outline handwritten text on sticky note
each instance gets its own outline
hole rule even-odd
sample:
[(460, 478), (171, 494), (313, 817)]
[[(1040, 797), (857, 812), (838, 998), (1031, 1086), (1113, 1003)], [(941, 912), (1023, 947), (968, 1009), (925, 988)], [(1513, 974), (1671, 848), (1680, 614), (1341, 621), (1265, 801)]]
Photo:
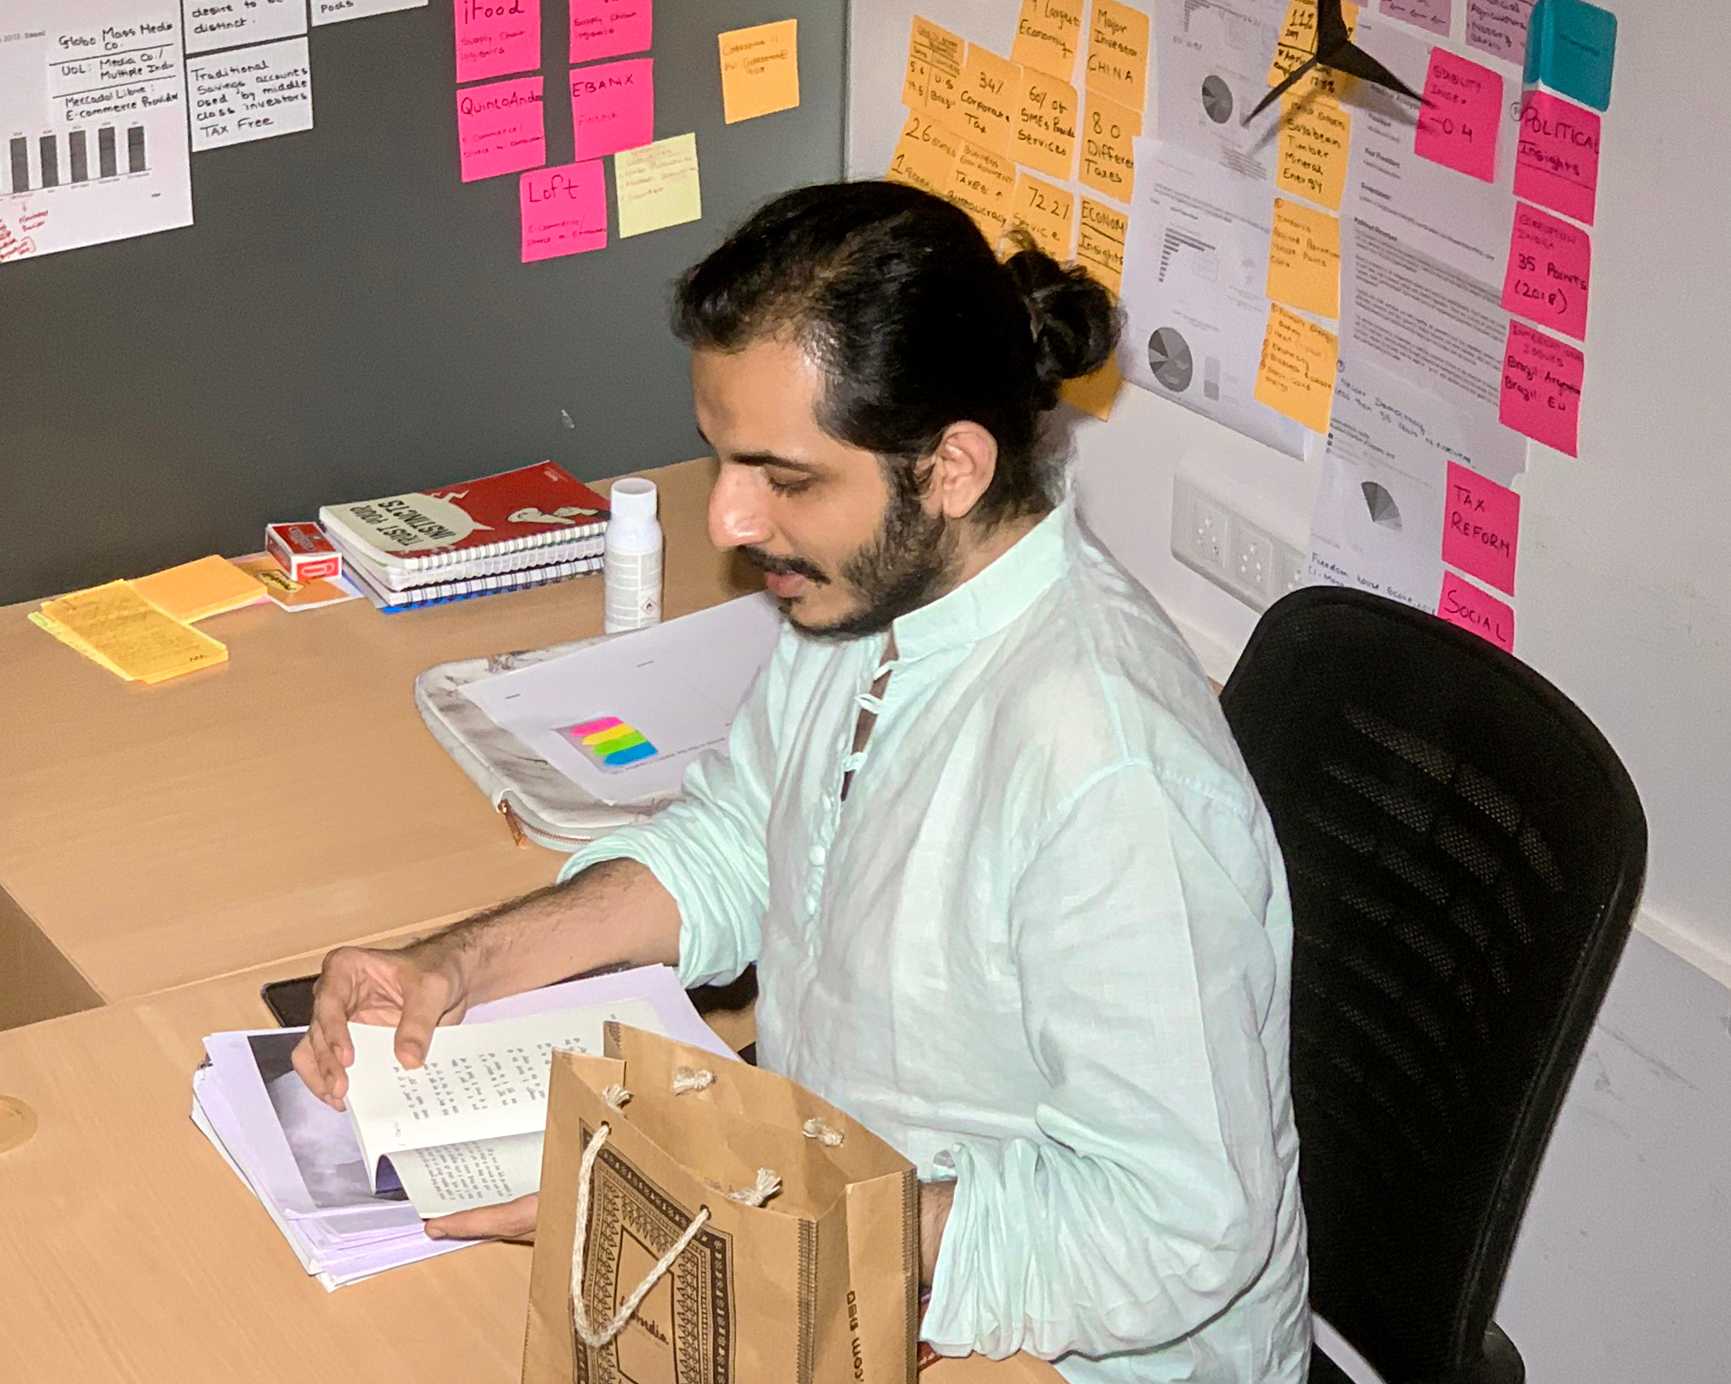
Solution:
[(614, 159), (620, 236), (624, 238), (701, 219), (700, 177), (695, 133), (686, 133), (622, 152)]
[(653, 42), (653, 19), (652, 0), (569, 0), (569, 62), (575, 64), (649, 51)]
[(1083, 0), (1022, 0), (1011, 56), (1013, 61), (1068, 81), (1072, 78), (1079, 48)]
[(1011, 195), (1010, 220), (1030, 231), (1038, 247), (1060, 261), (1070, 260), (1075, 221), (1075, 196), (1068, 190), (1026, 173), (1020, 173)]
[(1515, 633), (1515, 612), (1509, 605), (1450, 572), (1445, 571), (1436, 614), (1449, 622), (1476, 634), (1507, 652), (1513, 652)]
[(1074, 176), (1076, 160), (1077, 93), (1069, 83), (1032, 68), (1022, 68), (1014, 132), (1015, 156), (1018, 162), (1053, 177), (1066, 180)]
[(465, 83), (529, 71), (540, 66), (542, 0), (454, 0), (456, 82)]
[(910, 113), (885, 174), (886, 179), (912, 185), (941, 196), (946, 194), (956, 160), (960, 154), (961, 140), (927, 114), (915, 111)]
[(1445, 37), (1449, 34), (1452, 21), (1452, 0), (1381, 0), (1379, 8), (1384, 15), (1407, 22)]
[(579, 160), (603, 156), (651, 142), (654, 134), (654, 101), (653, 58), (638, 58), (597, 64), (571, 70), (569, 79), (575, 154)]
[(718, 37), (725, 122), (730, 124), (799, 107), (800, 99), (796, 18), (721, 33)]
[(1338, 365), (1338, 340), (1337, 335), (1271, 302), (1254, 391), (1255, 400), (1318, 433), (1327, 432)]
[(1270, 299), (1325, 317), (1338, 317), (1341, 251), (1339, 218), (1279, 196), (1275, 197), (1266, 291)]
[(1514, 185), (1515, 196), (1536, 202), (1589, 225), (1594, 221), (1599, 158), (1601, 120), (1597, 113), (1539, 90), (1528, 89), (1522, 99)]
[(912, 23), (903, 92), (903, 104), (911, 111), (926, 111), (952, 122), (967, 48), (966, 42), (956, 34), (919, 16), (915, 16)]
[(1586, 331), (1591, 255), (1589, 232), (1523, 203), (1517, 203), (1502, 298), (1504, 308), (1582, 340)]
[(1448, 464), (1442, 551), (1443, 561), (1485, 581), (1509, 595), (1514, 595), (1519, 533), (1520, 496), (1515, 491), (1479, 475), (1471, 469), (1451, 460)]
[(1010, 196), (1015, 184), (1015, 165), (1008, 158), (965, 142), (955, 162), (945, 196), (970, 215), (989, 241), (995, 244), (1005, 225), (1010, 210)]
[(1456, 55), (1439, 45), (1432, 50), (1424, 91), (1424, 102), (1418, 110), (1415, 152), (1421, 156), (1488, 182), (1494, 181), (1497, 146), (1502, 117), (1502, 77), (1491, 69)]
[(522, 261), (526, 263), (605, 248), (607, 241), (607, 214), (603, 164), (599, 159), (540, 169), (521, 175), (520, 198)]
[(1017, 104), (1021, 83), (1021, 68), (977, 44), (970, 44), (961, 79), (955, 115), (958, 129), (970, 140), (996, 153), (1013, 155)]
[(1282, 98), (1282, 117), (1277, 145), (1277, 184), (1282, 190), (1339, 211), (1345, 182), (1351, 134), (1351, 116), (1336, 98), (1317, 92), (1305, 98), (1290, 94)]
[(537, 75), (463, 89), (456, 94), (461, 180), (465, 182), (533, 168), (545, 161), (542, 78)]
[(1505, 351), (1499, 413), (1503, 424), (1572, 456), (1578, 455), (1578, 427), (1585, 359), (1579, 348), (1511, 320)]
[(1112, 0), (1093, 0), (1085, 87), (1139, 112), (1145, 109), (1149, 52), (1150, 21), (1148, 14)]
[(1535, 0), (1468, 0), (1465, 33), (1466, 42), (1499, 59), (1520, 63), (1525, 53), (1531, 13)]
[(1131, 202), (1134, 188), (1133, 140), (1142, 132), (1142, 118), (1139, 113), (1093, 91), (1088, 91), (1084, 108), (1080, 168), (1080, 180), (1084, 185), (1127, 205)]

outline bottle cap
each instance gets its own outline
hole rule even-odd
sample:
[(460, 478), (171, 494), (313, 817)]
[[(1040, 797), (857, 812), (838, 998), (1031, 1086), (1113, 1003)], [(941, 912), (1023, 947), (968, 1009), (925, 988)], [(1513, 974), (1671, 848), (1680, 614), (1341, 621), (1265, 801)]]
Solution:
[(654, 482), (638, 477), (632, 477), (613, 482), (610, 492), (610, 510), (612, 517), (629, 522), (642, 522), (656, 517), (658, 499), (657, 487)]

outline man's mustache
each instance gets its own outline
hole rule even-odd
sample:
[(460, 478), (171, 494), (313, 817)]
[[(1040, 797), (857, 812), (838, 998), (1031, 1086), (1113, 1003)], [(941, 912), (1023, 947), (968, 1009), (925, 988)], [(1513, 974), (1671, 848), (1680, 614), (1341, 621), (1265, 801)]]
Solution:
[(753, 565), (766, 573), (799, 575), (819, 584), (827, 584), (829, 579), (820, 569), (805, 560), (795, 557), (778, 558), (746, 545), (738, 550), (743, 557)]

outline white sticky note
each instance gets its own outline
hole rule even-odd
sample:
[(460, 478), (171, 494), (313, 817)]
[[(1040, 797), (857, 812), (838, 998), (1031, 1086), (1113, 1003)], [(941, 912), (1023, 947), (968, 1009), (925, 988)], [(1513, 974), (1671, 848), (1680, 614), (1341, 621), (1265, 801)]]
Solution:
[(187, 60), (192, 148), (194, 152), (309, 130), (314, 127), (308, 39), (300, 37), (193, 58)]

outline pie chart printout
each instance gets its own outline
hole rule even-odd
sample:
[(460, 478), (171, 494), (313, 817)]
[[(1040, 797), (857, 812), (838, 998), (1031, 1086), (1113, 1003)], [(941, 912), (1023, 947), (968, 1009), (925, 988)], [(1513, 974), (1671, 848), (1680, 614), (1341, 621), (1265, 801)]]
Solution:
[(1390, 492), (1378, 482), (1366, 481), (1361, 483), (1361, 488), (1372, 523), (1396, 531), (1402, 530), (1402, 522), (1399, 508)]
[(1201, 91), (1202, 105), (1207, 116), (1216, 124), (1225, 124), (1232, 115), (1234, 104), (1231, 88), (1226, 81), (1217, 75), (1211, 74), (1204, 79)]
[(1188, 388), (1193, 378), (1194, 368), (1190, 347), (1185, 339), (1174, 327), (1160, 327), (1151, 334), (1148, 344), (1148, 358), (1151, 372), (1161, 385), (1177, 394)]

